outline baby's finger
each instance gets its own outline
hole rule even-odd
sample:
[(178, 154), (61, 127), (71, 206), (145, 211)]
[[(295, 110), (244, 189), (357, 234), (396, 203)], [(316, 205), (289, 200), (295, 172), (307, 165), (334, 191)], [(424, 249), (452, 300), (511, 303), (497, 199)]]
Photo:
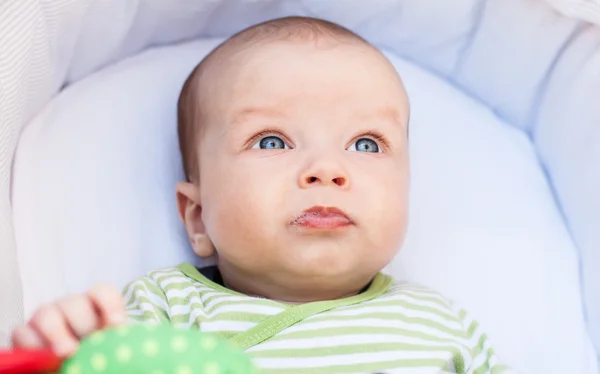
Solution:
[(85, 337), (97, 330), (100, 326), (99, 318), (92, 302), (86, 295), (76, 295), (59, 302), (58, 307), (65, 318), (68, 326), (75, 335), (80, 339)]
[(17, 328), (13, 331), (12, 336), (12, 346), (16, 348), (20, 348), (31, 349), (42, 348), (46, 346), (44, 341), (35, 330), (26, 325)]
[(102, 320), (102, 327), (120, 325), (126, 322), (126, 315), (124, 301), (120, 292), (111, 286), (103, 285), (99, 285), (92, 288), (88, 293), (88, 295), (99, 312)]
[(64, 316), (57, 306), (48, 306), (40, 309), (31, 320), (29, 326), (33, 329), (40, 335), (58, 356), (69, 356), (75, 352), (79, 344), (78, 340), (70, 329)]

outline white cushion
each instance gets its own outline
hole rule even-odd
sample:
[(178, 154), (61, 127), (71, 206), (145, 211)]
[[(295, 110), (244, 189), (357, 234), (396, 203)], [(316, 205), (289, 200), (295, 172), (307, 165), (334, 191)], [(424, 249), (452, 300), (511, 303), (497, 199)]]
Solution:
[[(413, 107), (411, 122), (412, 186), (411, 221), (407, 244), (388, 270), (395, 275), (432, 286), (469, 308), (487, 329), (501, 356), (523, 372), (596, 374), (594, 356), (584, 324), (576, 250), (553, 199), (551, 191), (530, 140), (523, 132), (498, 120), (488, 109), (431, 75), (390, 55), (406, 82)], [(26, 316), (40, 303), (85, 288), (98, 281), (111, 281), (120, 285), (150, 269), (193, 259), (175, 210), (174, 185), (182, 177), (176, 137), (175, 104), (181, 84), (194, 65), (218, 42), (214, 39), (148, 51), (116, 64), (73, 84), (56, 97), (23, 133), (15, 160), (13, 183), (14, 218), (24, 290)]]
[[(583, 30), (565, 55), (555, 66), (553, 78), (549, 81), (532, 136), (536, 143), (540, 161), (545, 165), (556, 195), (561, 197), (557, 203), (561, 209), (566, 223), (580, 250), (581, 256), (580, 265), (582, 286), (590, 331), (596, 342), (596, 347), (600, 348), (600, 118), (598, 105), (600, 93), (600, 33), (594, 33), (589, 30)], [(593, 53), (587, 53), (591, 45)]]

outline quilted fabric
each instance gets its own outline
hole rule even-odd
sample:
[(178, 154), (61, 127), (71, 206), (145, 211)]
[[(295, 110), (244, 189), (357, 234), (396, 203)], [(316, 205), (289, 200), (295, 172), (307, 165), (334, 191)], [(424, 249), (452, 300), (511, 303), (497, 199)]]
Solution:
[(590, 328), (600, 346), (600, 252), (600, 210), (597, 193), (600, 188), (600, 154), (592, 145), (598, 144), (600, 123), (592, 99), (600, 95), (599, 51), (600, 28), (584, 22), (600, 22), (600, 6), (593, 0), (554, 0), (546, 2), (531, 0), (482, 1), (468, 0), (440, 3), (432, 0), (419, 2), (379, 0), (373, 1), (241, 1), (143, 0), (126, 2), (117, 0), (5, 0), (0, 3), (0, 259), (0, 342), (6, 342), (10, 327), (22, 319), (22, 296), (11, 217), (10, 188), (12, 158), (22, 129), (64, 85), (77, 80), (111, 63), (151, 46), (171, 43), (199, 36), (225, 36), (257, 21), (289, 14), (315, 15), (336, 21), (357, 31), (378, 45), (392, 50), (443, 76), (494, 109), (498, 114), (529, 133), (537, 145), (540, 158), (553, 185), (566, 222), (581, 251), (582, 283), (587, 300)]

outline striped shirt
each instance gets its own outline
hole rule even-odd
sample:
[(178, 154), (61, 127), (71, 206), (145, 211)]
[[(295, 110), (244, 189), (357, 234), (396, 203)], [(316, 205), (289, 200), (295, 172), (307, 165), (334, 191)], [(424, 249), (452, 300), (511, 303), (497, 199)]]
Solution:
[(177, 327), (216, 334), (237, 344), (251, 356), (255, 364), (266, 374), (393, 373), (423, 374), (428, 373), (506, 373), (510, 369), (500, 364), (486, 336), (468, 314), (434, 291), (408, 283), (394, 283), (389, 276), (379, 273), (367, 289), (358, 295), (343, 299), (295, 305), (244, 295), (228, 289), (205, 277), (192, 264), (183, 264), (177, 267), (154, 271), (128, 285), (124, 290), (128, 314), (133, 321), (151, 323), (169, 323)]

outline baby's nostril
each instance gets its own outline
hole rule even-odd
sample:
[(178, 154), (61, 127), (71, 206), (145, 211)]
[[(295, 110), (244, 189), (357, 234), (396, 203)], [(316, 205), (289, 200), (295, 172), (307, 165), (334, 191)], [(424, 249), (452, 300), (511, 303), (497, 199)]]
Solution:
[(345, 182), (345, 178), (341, 177), (337, 177), (339, 178), (334, 178), (333, 181), (336, 185), (340, 186), (344, 186), (346, 181)]
[(308, 180), (309, 183), (313, 183), (317, 181), (317, 178), (313, 176), (311, 177), (309, 177)]

